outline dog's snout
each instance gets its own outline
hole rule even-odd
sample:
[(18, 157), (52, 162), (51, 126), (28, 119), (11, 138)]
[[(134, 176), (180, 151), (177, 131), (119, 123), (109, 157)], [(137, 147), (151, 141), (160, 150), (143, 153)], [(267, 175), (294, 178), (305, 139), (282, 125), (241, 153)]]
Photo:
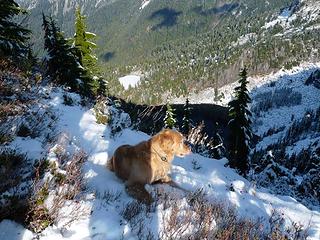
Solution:
[(186, 140), (182, 143), (184, 143), (184, 148), (186, 152), (186, 154), (190, 154), (192, 151), (192, 146), (191, 142), (190, 142)]

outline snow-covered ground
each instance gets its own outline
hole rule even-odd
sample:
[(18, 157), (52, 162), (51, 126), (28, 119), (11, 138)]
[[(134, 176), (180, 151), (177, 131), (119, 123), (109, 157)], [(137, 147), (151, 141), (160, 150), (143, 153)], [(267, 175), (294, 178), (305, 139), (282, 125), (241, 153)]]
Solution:
[[(305, 81), (315, 69), (320, 68), (320, 63), (314, 65), (310, 65), (307, 67), (297, 67), (292, 70), (288, 71), (281, 71), (275, 74), (262, 79), (263, 85), (258, 86), (251, 91), (251, 95), (254, 105), (256, 96), (263, 93), (273, 92), (277, 89), (282, 89), (286, 88), (293, 89), (294, 92), (300, 93), (302, 97), (301, 104), (293, 106), (285, 106), (278, 108), (274, 108), (269, 111), (265, 112), (260, 118), (261, 121), (258, 126), (255, 127), (254, 130), (257, 135), (261, 135), (268, 130), (273, 127), (277, 127), (286, 126), (291, 122), (291, 118), (294, 117), (294, 119), (301, 119), (304, 115), (307, 110), (314, 110), (320, 106), (320, 90), (311, 85), (308, 86), (304, 84)], [(272, 82), (275, 84), (270, 84)]]
[(141, 79), (141, 76), (135, 75), (129, 75), (119, 78), (119, 80), (121, 84), (125, 89), (126, 90), (128, 90), (130, 86), (133, 88), (137, 86), (139, 83)]
[[(135, 144), (151, 137), (143, 133), (126, 128), (118, 134), (113, 137), (110, 127), (102, 124), (97, 124), (94, 112), (78, 105), (70, 106), (63, 105), (63, 92), (58, 89), (50, 93), (50, 99), (41, 99), (43, 104), (47, 104), (58, 115), (57, 130), (66, 136), (68, 145), (77, 151), (82, 148), (89, 156), (83, 167), (87, 190), (85, 198), (74, 202), (60, 211), (66, 215), (63, 220), (45, 229), (40, 235), (40, 239), (47, 240), (72, 239), (76, 240), (85, 239), (133, 239), (138, 239), (136, 231), (121, 215), (125, 207), (133, 199), (126, 194), (123, 182), (105, 167), (107, 161), (118, 146), (125, 144)], [(174, 158), (171, 176), (180, 186), (188, 190), (196, 190), (202, 188), (206, 194), (209, 200), (235, 206), (240, 215), (250, 218), (261, 218), (267, 221), (274, 210), (281, 213), (287, 224), (298, 223), (309, 228), (310, 239), (320, 240), (320, 213), (316, 211), (311, 211), (291, 197), (285, 196), (276, 196), (271, 194), (265, 189), (256, 189), (254, 184), (239, 176), (234, 170), (225, 167), (226, 159), (218, 160), (203, 157), (197, 154), (192, 154), (184, 158)], [(14, 148), (18, 148), (23, 152), (27, 152), (30, 158), (49, 153), (53, 153), (56, 146), (50, 146), (46, 150), (41, 144), (42, 139), (32, 140), (28, 138), (19, 138), (14, 143)], [(16, 239), (31, 240), (34, 235), (19, 225), (11, 221), (4, 220), (0, 224), (0, 239)], [(145, 216), (143, 220), (148, 230), (157, 235), (161, 230), (162, 226), (163, 208), (157, 207), (153, 212)], [(68, 222), (68, 215), (73, 204), (81, 204), (83, 211), (88, 212), (69, 226), (64, 226), (64, 222)], [(157, 186), (172, 194), (176, 193), (178, 197), (183, 198), (183, 193), (166, 186)], [(282, 72), (279, 76), (266, 80), (263, 84), (287, 75), (288, 73)], [(155, 186), (147, 186), (147, 191), (154, 192)], [(299, 69), (295, 69), (290, 75), (299, 74)], [(73, 98), (77, 101), (79, 100), (75, 94)], [(194, 168), (195, 161), (198, 167)], [(122, 118), (126, 119), (123, 113)]]

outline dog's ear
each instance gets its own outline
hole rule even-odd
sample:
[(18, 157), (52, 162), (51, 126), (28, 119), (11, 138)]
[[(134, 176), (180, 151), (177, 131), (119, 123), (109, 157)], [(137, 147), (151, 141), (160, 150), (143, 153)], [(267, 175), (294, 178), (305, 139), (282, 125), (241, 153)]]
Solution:
[(159, 138), (160, 146), (162, 150), (168, 152), (172, 152), (174, 147), (174, 141), (173, 137), (170, 132), (171, 131), (165, 131), (160, 134)]

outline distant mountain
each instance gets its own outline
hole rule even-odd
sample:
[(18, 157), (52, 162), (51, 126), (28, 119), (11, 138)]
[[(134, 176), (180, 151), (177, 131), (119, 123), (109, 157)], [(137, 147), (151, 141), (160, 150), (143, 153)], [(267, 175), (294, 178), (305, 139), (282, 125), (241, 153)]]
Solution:
[[(313, 61), (318, 59), (320, 19), (320, 3), (315, 0), (268, 0), (249, 0), (244, 2), (228, 0), (202, 0), (182, 0), (178, 1), (160, 0), (66, 0), (20, 0), (20, 3), (30, 10), (29, 22), (34, 34), (35, 49), (42, 49), (41, 28), (41, 13), (51, 14), (57, 19), (58, 23), (68, 36), (73, 36), (74, 16), (74, 9), (76, 5), (81, 5), (83, 12), (87, 15), (89, 30), (98, 34), (98, 55), (110, 84), (110, 93), (135, 102), (148, 103), (160, 103), (166, 101), (167, 97), (184, 96), (189, 92), (202, 90), (208, 87), (217, 88), (236, 80), (238, 72), (243, 64), (248, 65), (250, 74), (268, 73), (282, 68), (290, 68), (304, 61)], [(142, 78), (141, 84), (133, 89), (126, 90), (118, 83), (118, 78), (132, 72), (139, 72)]]
[(83, 12), (87, 15), (90, 30), (96, 32), (100, 37), (99, 41), (101, 48), (99, 51), (103, 61), (111, 60), (121, 63), (133, 62), (142, 55), (148, 53), (157, 46), (172, 40), (176, 41), (183, 40), (192, 36), (211, 31), (218, 27), (220, 29), (226, 27), (233, 22), (237, 22), (243, 20), (250, 21), (254, 18), (263, 15), (264, 17), (276, 14), (283, 8), (291, 4), (291, 0), (279, 1), (273, 0), (269, 2), (249, 0), (244, 4), (239, 1), (223, 0), (215, 1), (203, 0), (205, 1), (191, 0), (172, 1), (164, 0), (151, 1), (141, 0), (66, 0), (19, 0), (19, 2), (30, 11), (30, 28), (36, 33), (41, 32), (41, 13), (50, 14), (54, 16), (63, 30), (70, 36), (73, 34), (74, 18), (74, 10), (77, 5), (81, 6)]

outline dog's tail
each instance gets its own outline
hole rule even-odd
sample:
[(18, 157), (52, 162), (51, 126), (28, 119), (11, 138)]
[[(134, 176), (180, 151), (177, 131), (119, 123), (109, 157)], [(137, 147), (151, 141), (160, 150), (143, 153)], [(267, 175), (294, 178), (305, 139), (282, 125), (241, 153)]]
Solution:
[(114, 171), (114, 157), (111, 157), (107, 162), (107, 167), (110, 171)]

